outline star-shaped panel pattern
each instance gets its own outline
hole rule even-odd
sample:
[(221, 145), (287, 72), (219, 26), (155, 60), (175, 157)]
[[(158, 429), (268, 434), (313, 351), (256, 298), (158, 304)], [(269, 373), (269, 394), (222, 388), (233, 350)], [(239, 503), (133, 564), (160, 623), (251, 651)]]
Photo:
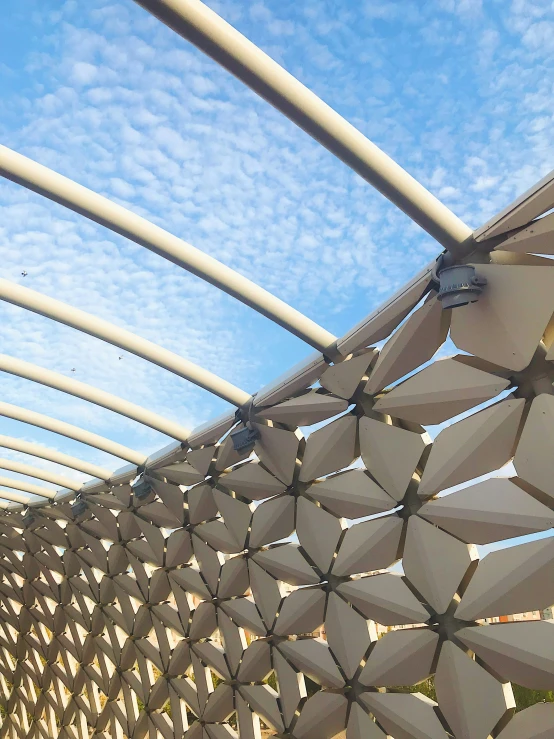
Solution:
[[(27, 512), (6, 509), (0, 517), (0, 630), (1, 736), (16, 739), (108, 737), (115, 738), (258, 739), (271, 735), (296, 739), (436, 739), (536, 738), (554, 737), (554, 712), (542, 703), (517, 714), (510, 682), (536, 690), (554, 689), (554, 622), (513, 622), (511, 615), (549, 607), (554, 601), (553, 397), (551, 268), (504, 263), (497, 257), (485, 271), (491, 288), (483, 302), (444, 313), (432, 289), (395, 330), (380, 352), (371, 346), (323, 368), (319, 380), (270, 406), (253, 405), (246, 420), (258, 432), (250, 447), (235, 452), (231, 430), (201, 446), (184, 449), (178, 462), (143, 471), (140, 489), (132, 479), (85, 497), (86, 509), (76, 518), (69, 502), (50, 503)], [(480, 562), (477, 547), (531, 534), (531, 540), (490, 552)], [(463, 354), (435, 359), (449, 332)], [(418, 691), (417, 685), (434, 675), (436, 702)], [(498, 471), (513, 459), (516, 473), (507, 478)], [(433, 441), (424, 424), (442, 424)]]

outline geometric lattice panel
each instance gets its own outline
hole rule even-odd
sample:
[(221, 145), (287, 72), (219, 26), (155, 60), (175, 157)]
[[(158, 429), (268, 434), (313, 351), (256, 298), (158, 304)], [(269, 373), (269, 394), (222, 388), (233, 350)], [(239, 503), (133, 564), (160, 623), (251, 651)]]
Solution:
[[(429, 308), (433, 296), (398, 329), (380, 352), (367, 348), (326, 369), (315, 384), (271, 406), (255, 405), (249, 416), (258, 438), (243, 451), (235, 452), (229, 432), (199, 448), (184, 450), (179, 462), (145, 471), (141, 485), (121, 484), (86, 498), (86, 510), (76, 518), (69, 503), (48, 504), (27, 515), (6, 511), (0, 520), (2, 737), (185, 737), (189, 739), (258, 738), (271, 735), (301, 739), (329, 739), (346, 730), (348, 739), (447, 739), (525, 738), (554, 736), (553, 707), (538, 705), (513, 717), (515, 704), (510, 681), (535, 690), (554, 688), (554, 622), (506, 622), (505, 616), (550, 606), (554, 601), (554, 539), (547, 537), (491, 552), (480, 561), (476, 546), (550, 530), (554, 522), (551, 459), (544, 428), (554, 414), (550, 395), (532, 393), (535, 378), (552, 372), (541, 350), (527, 372), (517, 373), (473, 355), (436, 359), (413, 374), (412, 326), (416, 326), (421, 347), (418, 363), (427, 363), (447, 337), (443, 317)], [(434, 674), (437, 702), (417, 691), (417, 684)], [(520, 477), (489, 476), (513, 458)], [(422, 424), (443, 423), (433, 443)], [(458, 335), (466, 313), (473, 320), (469, 306), (457, 310)]]

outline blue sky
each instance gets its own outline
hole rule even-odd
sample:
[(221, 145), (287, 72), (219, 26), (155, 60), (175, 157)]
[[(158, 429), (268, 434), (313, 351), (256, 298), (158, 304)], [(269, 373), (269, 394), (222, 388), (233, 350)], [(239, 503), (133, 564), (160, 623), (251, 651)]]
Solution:
[[(253, 279), (340, 336), (438, 253), (437, 245), (369, 186), (272, 108), (130, 1), (7, 0), (0, 29), (0, 141), (149, 218)], [(208, 4), (291, 71), (428, 187), (472, 227), (477, 227), (552, 168), (554, 147), (553, 118), (554, 5), (547, 0), (449, 0), (410, 1), (328, 0), (244, 2), (222, 0)], [(11, 183), (0, 181), (0, 244), (3, 276), (58, 298), (152, 339), (252, 392), (307, 355), (311, 348), (215, 289), (155, 255)], [(193, 427), (227, 408), (225, 403), (158, 368), (108, 345), (11, 306), (0, 305), (0, 350), (98, 386)], [(82, 426), (148, 453), (170, 441), (159, 434), (87, 403), (7, 375), (0, 375), (2, 399)], [(120, 461), (34, 428), (0, 418), (0, 432), (37, 441), (110, 467), (120, 466)]]

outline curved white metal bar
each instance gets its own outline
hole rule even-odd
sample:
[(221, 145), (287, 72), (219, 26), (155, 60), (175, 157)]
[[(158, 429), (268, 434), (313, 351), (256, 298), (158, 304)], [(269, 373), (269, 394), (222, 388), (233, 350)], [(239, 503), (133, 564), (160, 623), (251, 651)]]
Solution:
[[(119, 347), (151, 362), (199, 386), (237, 406), (241, 406), (252, 400), (250, 395), (225, 380), (172, 352), (113, 324), (52, 298), (4, 279), (0, 279), (0, 299), (47, 317)], [(164, 424), (173, 428), (175, 433), (168, 434), (180, 440), (186, 440), (189, 431), (178, 425), (163, 419)]]
[(39, 383), (90, 402), (138, 422), (180, 441), (186, 441), (190, 431), (181, 425), (147, 409), (99, 389), (84, 382), (80, 382), (64, 375), (14, 357), (10, 357), (6, 354), (0, 354), (0, 370)]
[(4, 354), (0, 354), (0, 370), (53, 388), (103, 407), (150, 427), (180, 441), (186, 441), (190, 432), (184, 427), (142, 407), (82, 382), (67, 377), (61, 374)]
[(0, 469), (7, 470), (39, 479), (67, 488), (76, 492), (81, 488), (83, 483), (73, 480), (62, 475), (45, 470), (37, 468), (27, 464), (15, 461), (0, 458)]
[(243, 82), (309, 134), (376, 188), (446, 248), (457, 254), (472, 250), (472, 231), (460, 219), (387, 155), (310, 90), (208, 7), (198, 0), (134, 0), (184, 38), (196, 46)]
[(0, 484), (6, 487), (44, 497), (44, 498), (53, 499), (58, 495), (58, 491), (47, 488), (22, 481), (16, 480), (12, 478), (0, 476)]
[(118, 443), (114, 442), (94, 433), (85, 430), (73, 425), (21, 407), (0, 401), (0, 415), (53, 432), (100, 450), (136, 465), (141, 465), (146, 462), (147, 456)]
[(239, 300), (294, 334), (322, 352), (334, 344), (336, 337), (286, 303), (222, 263), (182, 240), (121, 206), (57, 173), (5, 147), (0, 145), (0, 175), (5, 177), (56, 202), (116, 232), (191, 272)]
[[(23, 505), (28, 505), (33, 502), (28, 496), (22, 495), (18, 493), (0, 489), (0, 500), (4, 500), (8, 501), (12, 503), (17, 503)], [(0, 507), (3, 508), (8, 507), (3, 504), (0, 504)]]
[(4, 435), (0, 435), (0, 447), (14, 450), (34, 457), (41, 458), (84, 473), (101, 480), (108, 480), (112, 473), (107, 469), (87, 462), (61, 452), (43, 446), (35, 443)]

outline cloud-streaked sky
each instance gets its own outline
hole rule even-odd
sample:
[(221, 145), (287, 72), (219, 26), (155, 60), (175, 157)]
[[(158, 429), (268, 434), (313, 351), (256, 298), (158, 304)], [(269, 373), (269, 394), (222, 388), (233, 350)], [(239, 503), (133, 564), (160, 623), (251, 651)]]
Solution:
[[(140, 213), (264, 286), (340, 336), (437, 254), (438, 245), (364, 182), (262, 100), (131, 1), (7, 0), (0, 29), (0, 126), (1, 142)], [(207, 3), (344, 115), (473, 227), (477, 227), (551, 169), (554, 158), (553, 96), (554, 4), (548, 0), (268, 0), (264, 2), (212, 1)], [(311, 352), (309, 347), (216, 289), (144, 249), (12, 183), (0, 181), (0, 240), (2, 276), (60, 299), (131, 330), (201, 364), (251, 393)], [(4, 303), (0, 307), (0, 351), (91, 383), (193, 427), (225, 409), (227, 404), (167, 372), (101, 342)], [(1, 373), (2, 399), (68, 421), (148, 453), (170, 441), (166, 437), (94, 405)], [(30, 426), (0, 418), (0, 433), (37, 441), (114, 469), (123, 462)]]

